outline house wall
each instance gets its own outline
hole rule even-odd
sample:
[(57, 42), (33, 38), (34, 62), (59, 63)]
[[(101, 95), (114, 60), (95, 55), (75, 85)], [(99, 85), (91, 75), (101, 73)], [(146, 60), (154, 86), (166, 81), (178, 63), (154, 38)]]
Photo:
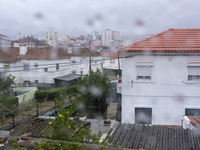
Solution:
[[(20, 60), (14, 63), (0, 63), (1, 72), (3, 70), (4, 64), (9, 64), (10, 68), (6, 71), (10, 71), (11, 72), (6, 72), (7, 75), (12, 74), (10, 75), (15, 76), (15, 83), (20, 84), (25, 82), (23, 81), (29, 81), (34, 83), (36, 79), (40, 83), (54, 83), (54, 78), (74, 73), (77, 74), (81, 74), (81, 70), (83, 74), (87, 74), (89, 69), (89, 58), (87, 57), (74, 56), (68, 59), (48, 60)], [(98, 68), (101, 69), (101, 65), (100, 61), (94, 62), (96, 61), (92, 61), (92, 68), (94, 71)], [(24, 63), (28, 63), (29, 65), (29, 70), (25, 71), (24, 68)], [(102, 58), (99, 57), (92, 57), (92, 60), (98, 60)], [(59, 70), (56, 70), (56, 64), (59, 64)], [(48, 72), (45, 72), (44, 68), (48, 68)], [(35, 64), (39, 65), (36, 68)], [(47, 66), (46, 64), (52, 64)], [(20, 70), (21, 71), (16, 71), (16, 70)]]
[[(187, 81), (188, 72), (187, 67), (187, 62), (192, 61), (200, 61), (200, 56), (163, 56), (141, 55), (138, 55), (122, 59), (122, 69), (123, 67), (122, 76), (122, 123), (135, 123), (135, 108), (152, 108), (152, 124), (159, 124), (163, 125), (167, 124), (174, 125), (181, 125), (181, 121), (182, 117), (185, 113), (185, 108), (200, 109), (199, 98), (200, 100), (200, 91), (199, 93), (200, 82), (194, 81)], [(143, 62), (153, 62), (152, 81), (140, 81), (136, 79), (137, 73), (136, 64)]]
[[(103, 63), (103, 68), (108, 69), (118, 69), (119, 68), (118, 65), (118, 58), (114, 59), (111, 58), (111, 60), (107, 60), (110, 58), (104, 58), (105, 60)], [(121, 69), (122, 62), (121, 58), (119, 59), (120, 63), (120, 67)]]

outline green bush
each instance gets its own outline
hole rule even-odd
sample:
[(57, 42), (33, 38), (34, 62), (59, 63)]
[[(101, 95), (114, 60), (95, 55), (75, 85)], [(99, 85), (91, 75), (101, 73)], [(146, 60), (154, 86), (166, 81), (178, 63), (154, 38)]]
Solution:
[(48, 95), (48, 92), (44, 90), (37, 90), (35, 93), (35, 99), (39, 102), (44, 102)]
[(18, 97), (12, 96), (2, 96), (4, 97), (0, 97), (0, 111), (5, 112), (15, 112), (16, 111), (15, 107), (16, 109), (18, 105)]
[(37, 90), (35, 94), (35, 98), (40, 102), (44, 102), (45, 99), (50, 100), (55, 100), (53, 99), (58, 98), (62, 95), (63, 96), (65, 96), (69, 94), (76, 93), (77, 91), (77, 86), (75, 85), (76, 86), (65, 87), (61, 87), (52, 89), (47, 91), (43, 90)]
[(67, 89), (63, 87), (60, 88), (55, 88), (48, 91), (48, 98), (46, 99), (50, 100), (54, 100), (55, 98), (59, 98), (61, 94), (62, 95), (65, 96), (66, 94), (65, 90)]
[(77, 91), (77, 86), (75, 84), (74, 86), (68, 87), (66, 89), (66, 93), (69, 94), (76, 93)]

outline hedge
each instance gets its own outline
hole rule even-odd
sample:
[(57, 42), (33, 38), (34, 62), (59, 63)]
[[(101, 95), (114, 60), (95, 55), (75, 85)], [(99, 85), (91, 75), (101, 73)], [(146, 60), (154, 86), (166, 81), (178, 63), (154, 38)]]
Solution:
[(35, 93), (35, 98), (37, 101), (42, 103), (43, 102), (47, 99), (48, 93), (47, 91), (43, 90), (37, 90)]
[(77, 90), (76, 84), (75, 86), (65, 87), (55, 88), (47, 91), (43, 90), (37, 90), (35, 94), (35, 98), (39, 101), (37, 102), (44, 102), (46, 100), (54, 100), (55, 98), (59, 98), (61, 95), (66, 96), (68, 94), (74, 93), (78, 91)]
[(4, 97), (0, 97), (0, 111), (5, 112), (9, 112), (14, 111), (14, 107), (15, 109), (18, 105), (18, 97), (12, 96), (2, 96)]

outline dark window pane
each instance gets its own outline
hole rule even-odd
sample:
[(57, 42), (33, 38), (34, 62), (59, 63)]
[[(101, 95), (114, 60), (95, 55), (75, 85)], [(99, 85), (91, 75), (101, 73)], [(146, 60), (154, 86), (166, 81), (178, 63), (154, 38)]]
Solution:
[(135, 108), (135, 123), (138, 124), (151, 124), (152, 112), (152, 108)]

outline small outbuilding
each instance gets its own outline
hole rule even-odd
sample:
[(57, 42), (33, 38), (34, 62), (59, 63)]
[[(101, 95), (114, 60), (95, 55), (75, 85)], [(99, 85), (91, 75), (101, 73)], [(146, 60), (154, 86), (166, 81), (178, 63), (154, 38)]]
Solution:
[(73, 86), (71, 85), (74, 85), (77, 81), (77, 80), (81, 78), (81, 75), (73, 74), (69, 74), (71, 75), (67, 75), (59, 77), (54, 78), (54, 82), (56, 87)]

